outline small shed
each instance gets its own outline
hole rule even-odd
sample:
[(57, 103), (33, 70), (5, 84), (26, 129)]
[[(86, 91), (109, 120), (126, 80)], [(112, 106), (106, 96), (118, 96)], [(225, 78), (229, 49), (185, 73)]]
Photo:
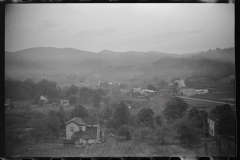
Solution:
[(108, 144), (113, 145), (117, 143), (117, 138), (118, 140), (117, 135), (111, 133), (105, 136), (105, 142)]

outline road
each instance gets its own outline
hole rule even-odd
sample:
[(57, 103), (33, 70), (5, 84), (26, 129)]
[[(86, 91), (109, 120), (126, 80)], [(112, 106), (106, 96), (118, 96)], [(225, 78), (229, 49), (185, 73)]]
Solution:
[(197, 100), (200, 101), (210, 102), (214, 103), (225, 104), (234, 105), (236, 104), (224, 102), (214, 101), (202, 99), (192, 98), (180, 96), (175, 96), (183, 99)]

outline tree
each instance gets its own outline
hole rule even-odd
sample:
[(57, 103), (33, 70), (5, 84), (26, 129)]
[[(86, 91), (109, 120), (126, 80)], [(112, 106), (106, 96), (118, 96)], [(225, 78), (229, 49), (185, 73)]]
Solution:
[(215, 108), (210, 111), (210, 114), (213, 114), (218, 116), (219, 115), (226, 112), (233, 112), (233, 111), (230, 105), (229, 104), (225, 104), (223, 105), (219, 105), (215, 106)]
[(178, 121), (178, 122), (174, 124), (174, 128), (176, 129), (177, 133), (181, 134), (180, 135), (180, 140), (182, 144), (188, 147), (194, 147), (194, 146), (199, 144), (201, 140), (201, 130), (193, 127), (191, 123), (192, 122), (187, 121), (186, 118), (182, 118), (182, 119)]
[(158, 83), (159, 87), (160, 88), (164, 88), (169, 84), (163, 80), (159, 81), (159, 85)]
[(58, 116), (55, 115), (56, 113), (52, 114), (49, 114), (47, 121), (47, 125), (48, 129), (52, 132), (52, 135), (55, 135), (57, 138), (58, 140), (58, 134), (60, 130), (61, 124), (61, 122)]
[(178, 80), (180, 79), (176, 77), (172, 77), (171, 81), (172, 83), (176, 80)]
[(235, 136), (236, 132), (236, 120), (235, 116), (233, 112), (226, 112), (221, 114), (218, 116), (217, 127), (216, 125), (217, 133), (220, 135), (222, 135), (226, 137), (229, 136)]
[(153, 85), (149, 85), (148, 84), (147, 89), (151, 90), (156, 91), (156, 89)]
[(78, 95), (76, 94), (71, 94), (70, 96), (69, 94), (68, 100), (69, 98), (69, 103), (72, 105), (76, 104), (78, 99)]
[(154, 133), (155, 135), (155, 143), (159, 144), (159, 143), (163, 145), (166, 144), (166, 140), (165, 140), (168, 136), (172, 136), (170, 128), (165, 125), (161, 126), (157, 126), (157, 127)]
[(99, 93), (95, 92), (94, 96), (93, 94), (93, 98), (94, 104), (92, 105), (96, 108), (99, 108), (100, 107), (100, 103), (102, 99), (102, 98)]
[(73, 85), (72, 84), (66, 92), (66, 95), (67, 97), (72, 94), (78, 94), (79, 90), (79, 88), (77, 86)]
[(103, 111), (102, 119), (107, 120), (107, 121), (111, 119), (113, 115), (113, 109), (112, 111), (111, 107), (105, 107)]
[(125, 136), (127, 140), (131, 140), (129, 139), (131, 138), (129, 126), (125, 124), (125, 125), (120, 126), (120, 128), (118, 130), (118, 135), (121, 136)]
[(57, 115), (59, 119), (61, 124), (61, 128), (65, 128), (66, 116), (66, 114), (63, 107), (61, 107), (63, 106), (59, 107), (59, 109), (56, 113), (56, 117)]
[(89, 114), (88, 111), (85, 109), (86, 108), (81, 105), (76, 105), (78, 106), (75, 106), (71, 113), (71, 117), (70, 115), (71, 118), (78, 117), (85, 119), (84, 118), (88, 117)]
[(125, 103), (124, 101), (121, 101), (119, 105), (117, 106), (115, 110), (113, 119), (115, 126), (115, 128), (119, 128), (122, 125), (127, 124), (129, 123), (130, 115), (129, 109)]
[(162, 116), (161, 115), (157, 115), (155, 118), (156, 125), (158, 126), (162, 126)]
[(216, 129), (217, 127), (217, 133), (220, 135), (229, 136), (233, 136), (235, 135), (236, 125), (236, 121), (235, 114), (230, 105), (226, 104), (222, 105), (215, 106), (215, 108), (210, 111), (210, 114), (213, 114), (217, 116), (217, 120), (218, 118)]
[(146, 127), (141, 127), (143, 128), (139, 128), (135, 130), (132, 134), (132, 136), (131, 136), (134, 142), (138, 143), (149, 142), (147, 143), (154, 141), (154, 136), (153, 132), (154, 133), (152, 128)]
[(192, 122), (193, 126), (198, 128), (202, 128), (203, 126), (203, 122), (201, 113), (198, 109), (194, 108), (191, 108), (188, 113), (187, 118), (188, 121)]
[(95, 92), (91, 89), (86, 87), (82, 87), (81, 89), (80, 87), (79, 94), (80, 100), (82, 104), (84, 104), (90, 101), (92, 101), (92, 97), (94, 93)]
[(178, 87), (179, 85), (176, 81), (174, 84), (175, 87)]
[(144, 108), (140, 110), (137, 115), (139, 123), (143, 123), (147, 126), (152, 127), (154, 126), (154, 111), (153, 113), (152, 109), (148, 108)]
[(188, 107), (188, 104), (184, 101), (181, 99), (177, 97), (173, 97), (171, 98), (165, 103), (165, 107), (163, 113), (163, 114), (167, 120), (171, 120), (169, 121), (175, 120), (184, 116)]
[(45, 135), (46, 131), (46, 118), (42, 115), (34, 115), (30, 123), (31, 123), (31, 128), (34, 128), (31, 131), (32, 138), (33, 137), (35, 137), (37, 144), (41, 138)]

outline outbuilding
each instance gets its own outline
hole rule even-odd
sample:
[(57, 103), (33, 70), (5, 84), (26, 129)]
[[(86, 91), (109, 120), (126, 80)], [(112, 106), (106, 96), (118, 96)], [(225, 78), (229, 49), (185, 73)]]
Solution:
[(113, 145), (117, 143), (117, 135), (111, 133), (105, 136), (105, 142), (108, 144)]

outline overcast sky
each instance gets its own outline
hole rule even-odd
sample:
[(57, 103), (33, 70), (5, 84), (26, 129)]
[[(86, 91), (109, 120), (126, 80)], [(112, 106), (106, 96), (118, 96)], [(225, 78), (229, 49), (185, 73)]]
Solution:
[(162, 4), (157, 4), (10, 4), (6, 7), (5, 22), (5, 51), (16, 51), (28, 48), (37, 47), (46, 47), (73, 48), (82, 50), (98, 52), (105, 49), (115, 51), (158, 51), (178, 54), (203, 51), (216, 48), (226, 48), (234, 46), (234, 29), (235, 17), (234, 4)]

